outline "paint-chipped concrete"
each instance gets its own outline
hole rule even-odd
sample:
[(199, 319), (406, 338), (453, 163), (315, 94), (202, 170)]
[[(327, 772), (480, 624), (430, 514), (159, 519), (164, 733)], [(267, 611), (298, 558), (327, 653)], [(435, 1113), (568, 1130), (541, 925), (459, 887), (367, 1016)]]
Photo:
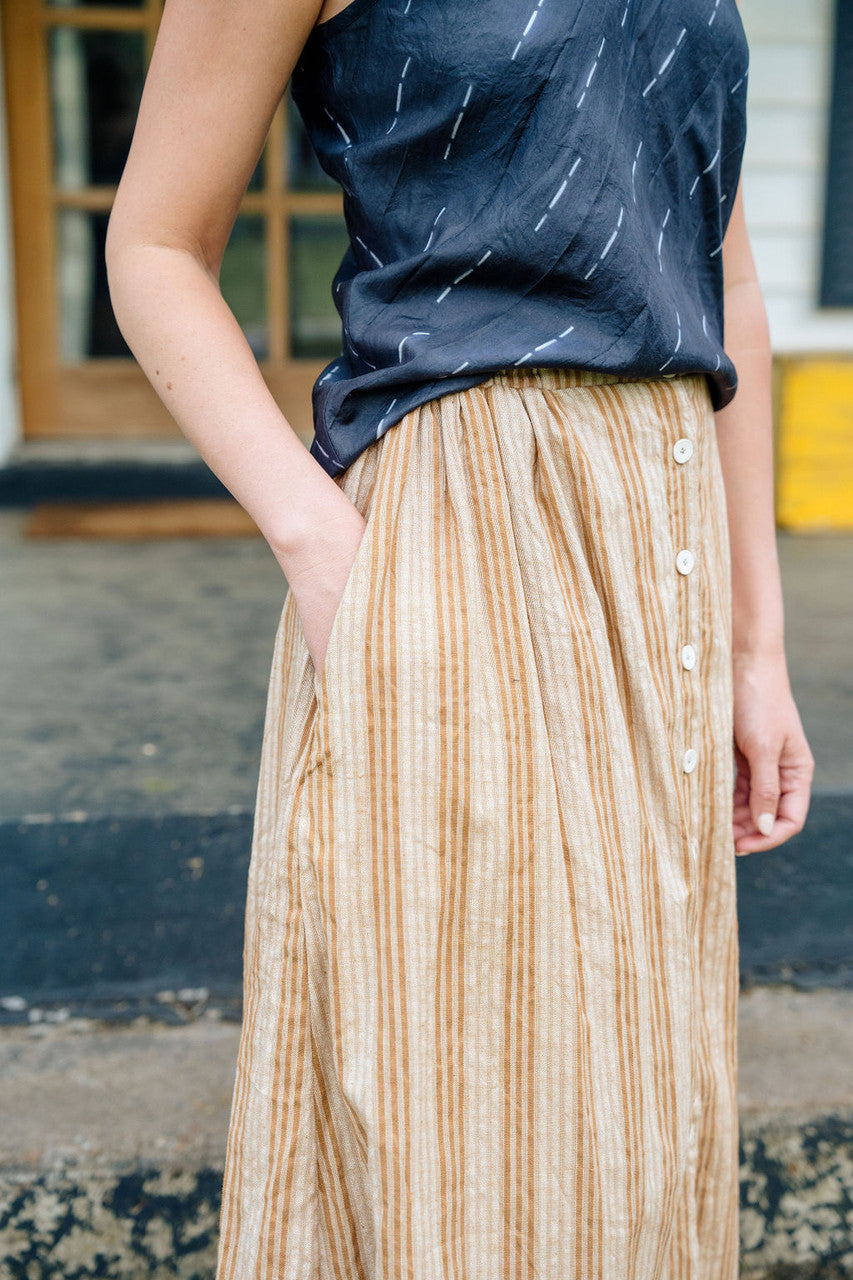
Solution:
[(741, 1150), (741, 1214), (742, 1276), (751, 1280), (833, 1280), (853, 1276), (853, 991), (806, 992), (758, 987), (741, 995), (739, 1009), (739, 1102)]
[[(90, 1277), (211, 1279), (214, 1273), (219, 1203), (227, 1126), (239, 1039), (239, 1026), (219, 1021), (209, 1011), (183, 1026), (166, 1027), (145, 1019), (111, 1028), (82, 1018), (10, 1028), (0, 1032), (3, 1125), (0, 1131), (0, 1280), (83, 1280)], [(853, 991), (800, 991), (777, 988), (743, 992), (740, 1003), (741, 1235), (743, 1280), (842, 1280), (853, 1272)]]

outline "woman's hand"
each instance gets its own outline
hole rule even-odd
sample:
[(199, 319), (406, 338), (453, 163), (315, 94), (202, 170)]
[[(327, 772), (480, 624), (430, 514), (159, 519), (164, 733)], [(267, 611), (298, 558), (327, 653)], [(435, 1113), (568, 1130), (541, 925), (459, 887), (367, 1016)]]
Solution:
[(742, 654), (736, 652), (733, 657), (735, 754), (737, 775), (734, 798), (734, 834), (737, 855), (773, 848), (783, 843), (803, 828), (809, 805), (814, 763), (790, 689), (784, 654)]
[(292, 591), (308, 648), (317, 676), (321, 676), (327, 647), (334, 620), (366, 527), (366, 521), (353, 503), (342, 494), (341, 501), (325, 513), (322, 526), (313, 529), (285, 553), (277, 553), (277, 558)]

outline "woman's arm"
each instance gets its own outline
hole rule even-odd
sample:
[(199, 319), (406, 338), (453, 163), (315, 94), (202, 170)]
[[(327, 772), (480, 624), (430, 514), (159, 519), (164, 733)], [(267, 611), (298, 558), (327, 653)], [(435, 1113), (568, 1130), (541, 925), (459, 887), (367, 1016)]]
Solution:
[(725, 482), (731, 551), (735, 754), (738, 768), (734, 822), (737, 853), (774, 848), (802, 829), (807, 814), (814, 763), (790, 690), (784, 647), (783, 601), (775, 529), (771, 387), (771, 347), (768, 320), (748, 236), (739, 184), (722, 249), (725, 297), (725, 348), (738, 372), (738, 388), (732, 401), (715, 415), (718, 441)]
[(164, 10), (146, 80), (130, 151), (110, 216), (106, 246), (106, 261), (111, 299), (119, 327), (138, 362), (184, 434), (257, 524), (278, 560), (296, 599), (309, 650), (318, 671), (338, 603), (366, 523), (354, 505), (310, 454), (277, 407), (237, 321), (221, 295), (218, 280), (221, 261), (242, 198), (262, 150), (272, 118), (305, 41), (322, 7), (318, 0), (169, 0)]

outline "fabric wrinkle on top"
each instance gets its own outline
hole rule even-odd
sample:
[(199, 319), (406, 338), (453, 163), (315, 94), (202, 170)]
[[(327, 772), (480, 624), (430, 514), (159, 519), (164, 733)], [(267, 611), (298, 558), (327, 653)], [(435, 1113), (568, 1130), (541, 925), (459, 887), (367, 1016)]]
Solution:
[(704, 372), (715, 411), (732, 401), (738, 374), (724, 348), (722, 243), (737, 190), (745, 141), (749, 50), (736, 0), (505, 0), (357, 0), (311, 31), (292, 75), (292, 95), (320, 164), (341, 185), (350, 242), (331, 287), (342, 322), (342, 353), (324, 367), (313, 388), (314, 458), (334, 477), (413, 408), (444, 393), (472, 387), (500, 368), (543, 365), (594, 369), (651, 378)]

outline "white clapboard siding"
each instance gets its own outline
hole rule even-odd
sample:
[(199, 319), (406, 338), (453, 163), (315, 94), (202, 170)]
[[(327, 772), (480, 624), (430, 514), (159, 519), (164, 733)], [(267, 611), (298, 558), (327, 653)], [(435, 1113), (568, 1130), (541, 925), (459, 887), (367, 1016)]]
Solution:
[(747, 105), (747, 136), (743, 172), (744, 206), (757, 268), (766, 301), (774, 350), (780, 354), (821, 350), (853, 352), (853, 308), (821, 308), (818, 303), (825, 194), (830, 92), (832, 66), (834, 0), (740, 0), (740, 12), (751, 50)]
[(759, 238), (754, 237), (753, 249), (757, 268), (765, 296), (769, 295), (790, 297), (807, 292), (811, 286), (813, 276), (819, 265), (815, 258), (817, 252), (813, 237), (807, 231), (768, 231)]
[(809, 107), (759, 103), (756, 99), (748, 101), (748, 136), (747, 159), (751, 172), (778, 167), (780, 132), (785, 138), (785, 173), (797, 168), (813, 169), (815, 155), (826, 147), (825, 124), (825, 111), (822, 103)]

